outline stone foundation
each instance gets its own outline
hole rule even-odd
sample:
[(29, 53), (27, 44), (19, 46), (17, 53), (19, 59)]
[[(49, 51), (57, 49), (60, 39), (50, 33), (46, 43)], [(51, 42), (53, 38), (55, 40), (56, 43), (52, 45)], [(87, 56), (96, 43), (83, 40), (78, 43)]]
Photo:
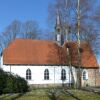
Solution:
[(53, 87), (57, 88), (64, 87), (69, 87), (69, 84), (65, 83), (67, 84), (33, 84), (29, 85), (30, 87), (30, 89), (41, 88), (55, 88)]

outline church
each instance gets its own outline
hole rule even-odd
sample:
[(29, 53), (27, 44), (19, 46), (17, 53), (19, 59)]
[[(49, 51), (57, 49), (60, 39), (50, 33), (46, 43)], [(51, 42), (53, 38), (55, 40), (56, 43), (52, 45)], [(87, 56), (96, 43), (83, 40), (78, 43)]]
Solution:
[[(56, 29), (58, 33), (56, 36), (56, 41), (41, 40), (23, 39), (16, 39), (9, 44), (4, 50), (1, 59), (1, 68), (5, 71), (9, 72), (16, 75), (16, 74), (26, 79), (29, 85), (33, 85), (35, 87), (39, 87), (58, 86), (62, 86), (62, 84), (68, 86), (73, 84), (73, 82), (77, 83), (77, 71), (79, 67), (78, 62), (77, 43), (78, 42), (73, 41), (67, 42), (69, 41), (64, 41), (64, 43), (62, 43), (61, 32), (60, 33), (61, 28), (60, 23), (60, 19), (59, 15), (57, 15), (56, 22)], [(81, 72), (81, 85), (84, 86), (100, 86), (100, 79), (97, 77), (98, 73), (98, 69), (99, 67), (97, 63), (96, 58), (91, 48), (87, 42), (81, 41), (80, 45), (81, 45), (82, 52), (81, 53), (81, 68), (80, 66)], [(69, 49), (69, 52), (66, 51)]]

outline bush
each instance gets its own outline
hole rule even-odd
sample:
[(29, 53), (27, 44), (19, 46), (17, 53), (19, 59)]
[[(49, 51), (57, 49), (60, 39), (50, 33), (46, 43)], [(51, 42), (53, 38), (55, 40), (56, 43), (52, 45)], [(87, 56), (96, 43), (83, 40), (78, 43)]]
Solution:
[(1, 68), (0, 71), (0, 94), (5, 93), (20, 93), (27, 92), (28, 91), (28, 87), (27, 82), (25, 79), (20, 77), (21, 76), (15, 75), (10, 74), (12, 73), (8, 73), (4, 72)]
[(28, 91), (28, 87), (27, 82), (25, 79), (18, 76), (16, 76), (16, 79), (14, 81), (14, 89), (13, 87), (15, 93), (16, 92), (22, 92), (20, 93), (27, 92)]
[(3, 90), (6, 86), (6, 81), (7, 75), (0, 67), (0, 94), (4, 93), (3, 92)]

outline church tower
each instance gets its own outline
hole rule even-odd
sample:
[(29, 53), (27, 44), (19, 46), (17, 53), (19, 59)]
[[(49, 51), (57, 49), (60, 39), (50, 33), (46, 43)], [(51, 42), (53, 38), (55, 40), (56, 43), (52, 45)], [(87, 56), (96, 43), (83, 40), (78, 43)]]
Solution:
[(61, 29), (62, 31), (61, 22), (59, 10), (57, 10), (56, 17), (56, 24), (55, 28), (56, 32), (56, 37), (55, 37), (58, 44), (58, 45), (62, 45), (62, 34), (60, 33), (62, 33)]

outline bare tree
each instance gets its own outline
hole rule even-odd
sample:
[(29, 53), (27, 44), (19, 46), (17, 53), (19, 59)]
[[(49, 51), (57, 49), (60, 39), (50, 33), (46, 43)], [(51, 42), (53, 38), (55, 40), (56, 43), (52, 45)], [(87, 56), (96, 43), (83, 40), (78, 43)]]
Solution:
[(20, 32), (20, 25), (21, 25), (20, 21), (15, 20), (15, 21), (12, 22), (9, 26), (5, 28), (4, 32), (2, 32), (1, 37), (0, 45), (1, 44), (2, 44), (2, 48), (4, 48), (12, 41), (17, 37)]
[(22, 24), (22, 38), (26, 38), (35, 39), (37, 38), (40, 32), (39, 26), (38, 25), (36, 21), (26, 21), (26, 22)]
[(8, 44), (12, 43), (10, 42), (17, 38), (25, 38), (36, 39), (40, 38), (37, 36), (40, 34), (40, 30), (38, 25), (36, 21), (27, 21), (24, 23), (21, 22), (17, 20), (14, 20), (11, 24), (6, 27), (5, 30), (1, 33), (0, 38), (0, 45), (2, 49), (2, 50), (6, 47), (8, 46)]
[[(98, 51), (97, 47), (94, 47), (97, 45), (95, 45), (98, 40), (99, 35), (97, 31), (96, 32), (97, 26), (98, 19), (97, 19), (94, 17), (98, 14), (94, 13), (98, 10), (96, 10), (97, 6), (96, 7), (96, 2), (95, 0), (91, 0), (91, 3), (90, 0), (80, 0), (80, 24), (81, 22), (80, 29), (80, 39), (83, 40), (87, 41), (91, 46), (94, 51)], [(49, 12), (48, 19), (50, 19), (49, 22), (50, 26), (55, 25), (55, 19), (56, 13), (56, 9), (60, 9), (59, 10), (61, 14), (62, 23), (63, 33), (66, 34), (65, 27), (68, 26), (71, 28), (70, 34), (69, 37), (70, 35), (70, 40), (77, 40), (77, 0), (55, 0), (55, 2), (54, 3), (49, 5)], [(55, 28), (53, 27), (55, 26), (51, 27), (49, 28)], [(99, 7), (98, 8), (99, 10)]]

